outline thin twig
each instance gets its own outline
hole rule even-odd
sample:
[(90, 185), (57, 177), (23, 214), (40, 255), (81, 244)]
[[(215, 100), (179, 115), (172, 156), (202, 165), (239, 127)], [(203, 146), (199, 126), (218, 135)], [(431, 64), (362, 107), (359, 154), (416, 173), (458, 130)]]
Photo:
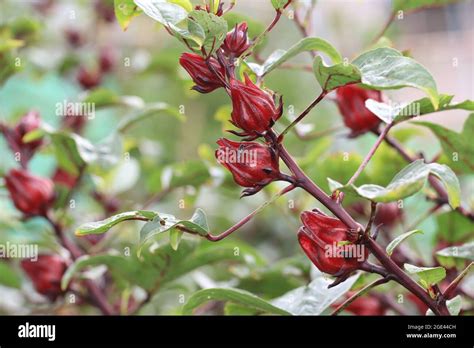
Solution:
[(358, 298), (366, 293), (373, 288), (379, 285), (387, 283), (391, 279), (387, 278), (380, 278), (370, 283), (364, 287), (347, 299), (334, 310), (331, 314), (332, 316), (336, 316), (346, 308), (354, 301)]
[(443, 299), (446, 300), (451, 298), (460, 283), (469, 272), (471, 267), (474, 265), (474, 262), (471, 262), (447, 287), (442, 295)]
[[(291, 191), (295, 188), (295, 185), (291, 184), (276, 194), (269, 200), (265, 202), (252, 212), (246, 216), (238, 222), (225, 231), (217, 235), (213, 235), (209, 233), (204, 237), (213, 242), (219, 241), (227, 237), (234, 232), (240, 228), (252, 219), (256, 215), (260, 212), (266, 207), (280, 197), (285, 194)], [(178, 229), (184, 232), (192, 234), (196, 234), (197, 233), (183, 226), (177, 226)]]
[(387, 124), (370, 150), (357, 170), (347, 183), (346, 186), (348, 186), (352, 185), (366, 167), (378, 148), (381, 144), (386, 136), (393, 125), (393, 123), (389, 123), (391, 124)]
[(323, 90), (320, 94), (303, 112), (288, 126), (285, 129), (280, 135), (279, 137), (279, 141), (281, 141), (286, 134), (297, 124), (318, 104), (325, 96), (327, 93), (327, 91)]
[(383, 36), (390, 26), (396, 17), (396, 11), (392, 12), (390, 16), (384, 25), (379, 33), (374, 38), (371, 43), (374, 44)]

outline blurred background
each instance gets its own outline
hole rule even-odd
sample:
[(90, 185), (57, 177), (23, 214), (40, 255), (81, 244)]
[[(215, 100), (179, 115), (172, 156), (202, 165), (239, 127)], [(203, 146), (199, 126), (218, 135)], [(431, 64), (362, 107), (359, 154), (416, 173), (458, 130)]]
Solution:
[[(113, 211), (125, 211), (145, 206), (187, 219), (197, 206), (205, 210), (213, 233), (222, 231), (262, 203), (282, 186), (274, 184), (252, 198), (238, 199), (241, 190), (214, 160), (215, 141), (226, 134), (231, 107), (224, 91), (203, 95), (190, 90), (193, 83), (177, 61), (186, 48), (149, 17), (141, 15), (133, 19), (126, 31), (121, 29), (114, 17), (112, 2), (88, 0), (49, 1), (0, 0), (0, 26), (10, 28), (27, 43), (16, 52), (20, 67), (0, 88), (0, 121), (13, 124), (28, 110), (38, 110), (44, 123), (59, 128), (63, 119), (56, 111), (57, 103), (82, 100), (98, 89), (115, 96), (130, 96), (125, 104), (97, 109), (95, 118), (85, 123), (82, 135), (96, 145), (106, 139), (122, 120), (133, 112), (133, 104), (163, 102), (178, 110), (179, 115), (159, 114), (142, 120), (128, 129), (123, 140), (124, 157), (112, 169), (91, 172), (84, 180), (84, 189), (75, 193), (76, 206), (69, 210), (68, 231), (71, 235), (78, 225), (105, 217), (107, 209), (90, 194), (91, 189), (116, 203)], [(474, 83), (473, 1), (462, 1), (447, 6), (408, 13), (396, 18), (385, 34), (396, 49), (405, 50), (431, 72), (437, 82), (439, 93), (454, 94), (456, 102), (473, 98)], [(328, 192), (327, 177), (346, 182), (376, 138), (372, 133), (350, 140), (331, 95), (305, 119), (301, 130), (330, 131), (327, 135), (304, 141), (291, 134), (287, 139), (288, 147), (311, 177)], [(367, 49), (386, 23), (391, 13), (391, 2), (382, 0), (317, 0), (299, 0), (300, 12), (306, 15), (310, 8), (309, 35), (326, 39), (350, 60)], [(299, 212), (315, 207), (315, 201), (296, 190), (260, 214), (231, 238), (245, 241), (263, 255), (270, 265), (286, 258), (303, 256), (295, 236), (300, 225)], [(265, 86), (283, 95), (287, 120), (299, 114), (320, 92), (320, 87), (311, 72), (295, 69), (278, 69), (266, 79)], [(34, 241), (46, 250), (55, 248), (47, 225), (39, 218), (20, 223), (18, 213), (11, 203), (6, 190), (0, 190), (0, 241)], [(238, 0), (234, 10), (226, 16), (229, 22), (247, 20), (251, 37), (262, 31), (273, 18), (274, 13), (270, 1)], [(426, 128), (403, 124), (392, 131), (413, 154), (421, 152), (429, 159), (441, 151), (439, 141)], [(359, 182), (386, 184), (406, 163), (390, 148), (382, 146)], [(260, 48), (259, 56), (265, 59), (275, 50), (288, 48), (303, 36), (294, 21), (285, 15)], [(421, 226), (425, 234), (412, 242), (412, 253), (431, 265), (433, 251), (441, 240), (435, 215), (423, 219)], [(24, 313), (29, 311), (23, 284), (19, 290), (0, 285), (0, 313)], [(138, 226), (131, 223), (112, 230), (96, 250), (137, 244)], [(421, 193), (406, 200), (403, 221), (393, 228), (395, 235), (418, 219), (430, 206)], [(46, 148), (32, 159), (30, 171), (42, 176), (53, 177), (57, 163), (50, 149)], [(423, 117), (460, 133), (468, 112), (455, 110)], [(307, 275), (299, 274), (284, 283), (270, 283), (269, 290), (253, 289), (262, 296), (275, 297), (305, 283)], [(2, 136), (0, 142), (0, 174), (17, 165)], [(405, 102), (424, 97), (420, 91), (409, 89), (385, 92), (394, 101)], [(461, 173), (464, 201), (471, 205), (474, 187), (471, 174)], [(366, 218), (367, 206), (354, 198), (347, 198), (347, 207), (362, 205), (361, 221)], [(301, 54), (290, 62), (295, 65), (311, 65), (310, 54)], [(94, 74), (104, 61), (110, 62), (110, 69), (102, 75), (100, 84)], [(219, 281), (220, 275), (197, 279), (197, 284)], [(173, 313), (174, 309), (160, 309), (160, 313)], [(341, 160), (347, 153), (349, 160)]]

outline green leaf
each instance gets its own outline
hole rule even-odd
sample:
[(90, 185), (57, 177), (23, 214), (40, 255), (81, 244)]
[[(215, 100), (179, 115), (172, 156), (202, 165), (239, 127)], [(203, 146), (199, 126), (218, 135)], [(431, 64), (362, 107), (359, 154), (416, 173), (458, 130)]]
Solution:
[(467, 217), (463, 215), (457, 211), (450, 211), (445, 213), (437, 215), (436, 218), (436, 223), (437, 227), (436, 234), (438, 238), (446, 241), (452, 244), (458, 242), (465, 240), (471, 234), (473, 230), (472, 221)]
[(140, 12), (137, 6), (133, 0), (114, 0), (114, 7), (115, 15), (119, 24), (124, 31), (127, 29), (132, 19), (136, 16), (140, 14)]
[(121, 213), (100, 221), (87, 223), (82, 225), (77, 228), (75, 233), (77, 236), (81, 236), (93, 234), (101, 234), (107, 232), (111, 228), (116, 225), (124, 221), (131, 220), (152, 220), (158, 215), (156, 212), (140, 210), (132, 211)]
[(327, 66), (324, 62), (321, 56), (317, 56), (314, 60), (313, 65), (313, 70), (316, 77), (322, 89), (326, 91), (330, 91), (342, 86), (352, 83), (360, 82), (361, 78), (361, 74), (359, 70), (355, 65), (346, 63), (341, 63), (330, 66)]
[(170, 244), (173, 249), (173, 250), (177, 250), (183, 234), (185, 232), (183, 232), (178, 229), (171, 229), (169, 235)]
[(0, 261), (0, 285), (19, 289), (20, 287), (21, 289), (21, 278), (17, 271), (13, 270), (11, 266), (5, 262), (4, 261)]
[(173, 117), (180, 121), (183, 121), (187, 118), (182, 114), (175, 108), (166, 103), (159, 102), (155, 103), (149, 104), (147, 106), (139, 110), (134, 112), (121, 121), (118, 126), (117, 131), (121, 133), (124, 133), (136, 124), (149, 117), (165, 114)]
[(446, 303), (448, 310), (451, 315), (455, 316), (459, 315), (460, 312), (462, 308), (462, 299), (461, 295), (457, 295), (457, 296), (451, 299), (446, 301)]
[(429, 7), (442, 6), (461, 1), (459, 0), (392, 0), (392, 7), (394, 11), (412, 11), (418, 9)]
[(315, 50), (324, 53), (331, 59), (334, 64), (342, 63), (342, 58), (339, 52), (329, 43), (323, 39), (319, 38), (309, 37), (311, 38), (305, 38), (301, 40), (293, 46), (287, 50), (279, 50), (273, 53), (264, 65), (261, 72), (262, 76), (268, 74), (279, 66), (295, 56), (303, 52)]
[(419, 279), (419, 283), (426, 289), (438, 283), (446, 277), (446, 272), (445, 268), (441, 267), (419, 267), (409, 264), (404, 263), (404, 268), (408, 273), (416, 275)]
[(188, 12), (182, 7), (173, 3), (169, 3), (164, 0), (135, 0), (135, 4), (147, 15), (162, 24), (166, 26), (175, 25), (187, 18)]
[(272, 6), (273, 6), (275, 10), (279, 10), (283, 8), (288, 2), (290, 0), (271, 0)]
[(188, 30), (190, 35), (198, 40), (193, 40), (199, 44), (199, 52), (203, 47), (205, 52), (208, 56), (214, 53), (222, 44), (226, 36), (228, 28), (227, 23), (224, 19), (213, 14), (205, 11), (193, 10), (195, 11), (190, 12), (188, 18)]
[(398, 108), (394, 108), (390, 105), (371, 99), (366, 99), (365, 104), (366, 108), (368, 109), (380, 119), (387, 124), (389, 124), (393, 122), (398, 112)]
[(93, 104), (95, 108), (99, 108), (104, 107), (116, 105), (120, 101), (120, 97), (114, 91), (104, 88), (98, 88), (89, 92), (84, 99), (83, 102)]
[(7, 51), (8, 52), (0, 52), (0, 86), (4, 84), (13, 74), (20, 70), (20, 68), (15, 65), (15, 59), (11, 52)]
[(403, 56), (403, 54), (395, 49), (384, 47), (371, 50), (360, 55), (352, 62), (360, 71), (362, 75), (361, 82), (368, 86), (379, 89), (393, 89), (405, 87), (413, 87), (424, 91), (429, 97), (434, 108), (437, 109), (439, 104), (439, 97), (435, 81), (431, 74), (422, 65), (411, 58)]
[(107, 266), (109, 272), (120, 287), (128, 287), (133, 284), (150, 291), (156, 291), (162, 286), (200, 267), (229, 262), (234, 265), (239, 264), (258, 266), (265, 263), (256, 250), (244, 243), (236, 241), (231, 242), (223, 241), (219, 243), (214, 243), (198, 240), (190, 240), (182, 239), (178, 250), (174, 250), (168, 243), (160, 246), (153, 245), (143, 250), (138, 258), (137, 252), (131, 252), (130, 256), (115, 254), (104, 254), (81, 257), (72, 264), (63, 277), (62, 286), (65, 290), (74, 276), (83, 277), (83, 274), (77, 274), (87, 268), (103, 265)]
[(456, 175), (448, 166), (435, 163), (429, 164), (430, 173), (440, 179), (446, 189), (450, 206), (454, 209), (460, 206), (461, 200), (461, 190), (459, 181)]
[(372, 184), (368, 184), (357, 187), (353, 185), (349, 187), (344, 186), (337, 189), (350, 193), (355, 193), (362, 197), (369, 199), (375, 202), (381, 202), (383, 203), (396, 201), (410, 196), (421, 190), (424, 186), (427, 179), (430, 174), (437, 176), (442, 182), (447, 190), (449, 202), (453, 209), (457, 208), (460, 203), (460, 187), (459, 182), (456, 176), (449, 167), (435, 163), (426, 164), (421, 159), (411, 163), (399, 172), (386, 187)]
[(179, 234), (173, 231), (183, 232), (176, 227), (181, 226), (202, 236), (209, 234), (209, 229), (206, 216), (203, 210), (198, 208), (189, 220), (181, 220), (172, 215), (166, 214), (158, 214), (149, 222), (144, 225), (140, 232), (140, 241), (142, 245), (157, 235), (169, 231), (175, 235), (170, 237), (172, 245), (177, 247)]
[(463, 131), (460, 133), (455, 132), (442, 126), (428, 122), (414, 122), (415, 124), (429, 128), (437, 137), (441, 144), (443, 151), (447, 158), (451, 159), (450, 164), (456, 169), (466, 172), (474, 172), (474, 143), (472, 140), (474, 136), (474, 114), (470, 114), (464, 125)]
[(470, 100), (466, 100), (462, 102), (456, 103), (452, 103), (453, 95), (440, 94), (439, 97), (439, 104), (438, 109), (435, 109), (429, 98), (422, 98), (407, 104), (398, 109), (396, 115), (394, 119), (395, 122), (401, 122), (411, 118), (421, 116), (426, 114), (448, 110), (453, 110), (458, 109), (463, 110), (474, 111), (474, 102)]
[(474, 261), (474, 242), (470, 242), (463, 245), (457, 246), (453, 246), (440, 250), (436, 252), (436, 257), (440, 264), (448, 268), (451, 268), (456, 266), (463, 267), (466, 261)]
[[(92, 153), (94, 149), (93, 145), (85, 139), (77, 135), (74, 135), (63, 132), (56, 132), (51, 134), (50, 134), (56, 157), (59, 166), (70, 173), (75, 175), (79, 175), (79, 169), (83, 167), (88, 161), (92, 160), (92, 156), (87, 156), (87, 154)], [(81, 149), (85, 159), (82, 157), (79, 149)]]
[[(446, 301), (446, 305), (450, 314), (453, 316), (458, 316), (462, 308), (462, 299), (461, 295), (457, 295), (457, 296), (451, 299)], [(433, 316), (434, 314), (431, 309), (428, 309), (426, 315), (429, 316)]]
[(294, 315), (320, 315), (325, 310), (341, 296), (351, 289), (353, 285), (359, 277), (359, 273), (352, 276), (340, 284), (330, 288), (327, 287), (333, 282), (322, 273), (318, 272), (316, 276), (311, 283), (305, 286), (292, 290), (286, 294), (276, 299), (272, 300), (272, 304), (289, 312)]
[(172, 3), (180, 6), (184, 8), (187, 12), (191, 12), (193, 9), (193, 5), (190, 0), (168, 0), (169, 3)]
[(273, 305), (270, 303), (246, 291), (238, 289), (226, 288), (212, 288), (198, 291), (191, 296), (183, 307), (182, 315), (192, 315), (194, 310), (202, 304), (212, 300), (215, 301), (228, 301), (246, 306), (268, 314), (289, 315), (290, 313)]
[(397, 237), (394, 239), (387, 245), (386, 250), (386, 251), (388, 255), (392, 255), (393, 252), (396, 247), (405, 240), (409, 237), (414, 234), (419, 233), (423, 234), (423, 231), (417, 229), (402, 234)]

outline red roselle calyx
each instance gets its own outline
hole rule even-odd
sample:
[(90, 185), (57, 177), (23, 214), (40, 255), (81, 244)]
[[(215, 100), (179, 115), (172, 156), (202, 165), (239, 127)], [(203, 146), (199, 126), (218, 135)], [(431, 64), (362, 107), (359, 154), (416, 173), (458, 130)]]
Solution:
[(221, 138), (217, 142), (219, 148), (215, 154), (218, 161), (230, 171), (235, 181), (238, 185), (249, 188), (243, 191), (243, 196), (253, 195), (269, 183), (280, 178), (279, 163), (278, 156), (273, 148), (256, 142), (236, 142)]
[(105, 47), (100, 50), (100, 51), (98, 59), (99, 63), (100, 71), (103, 73), (107, 73), (111, 71), (114, 68), (117, 58), (115, 53), (111, 47)]
[(248, 76), (245, 76), (245, 84), (232, 78), (230, 82), (229, 93), (232, 100), (233, 110), (231, 116), (231, 122), (237, 127), (245, 131), (241, 133), (232, 132), (240, 136), (247, 136), (251, 138), (255, 138), (263, 134), (270, 129), (273, 125), (282, 115), (283, 109), (282, 97), (280, 97), (279, 105), (277, 108), (272, 95), (261, 89), (252, 82)]
[(91, 89), (101, 84), (102, 80), (102, 75), (101, 71), (97, 70), (89, 70), (84, 67), (80, 67), (77, 74), (77, 80), (80, 85), (85, 89)]
[(192, 88), (201, 93), (209, 93), (220, 87), (224, 87), (225, 70), (215, 58), (210, 57), (209, 63), (213, 68), (214, 72), (210, 69), (208, 64), (204, 58), (197, 54), (191, 53), (183, 53), (180, 58), (180, 64), (189, 74), (196, 85)]
[(392, 203), (378, 204), (375, 219), (375, 224), (391, 227), (397, 223), (403, 220), (403, 210), (399, 208), (398, 203), (394, 202), (390, 202)]
[(380, 102), (382, 101), (382, 95), (380, 91), (364, 89), (356, 85), (346, 85), (348, 86), (339, 87), (336, 91), (336, 101), (341, 114), (342, 114), (345, 125), (352, 130), (352, 137), (377, 128), (381, 121), (378, 117), (373, 114), (370, 110), (366, 108), (365, 103), (366, 99), (373, 99)]
[[(345, 308), (345, 311), (349, 312), (356, 315), (365, 316), (378, 316), (385, 315), (385, 309), (380, 300), (373, 296), (368, 295), (362, 296), (357, 298)], [(356, 293), (352, 291), (347, 293), (347, 298), (349, 298)]]
[[(220, 17), (221, 16), (224, 14), (223, 7), (224, 3), (222, 2), (220, 2), (217, 8), (214, 12), (215, 15)], [(204, 8), (202, 5), (199, 5), (194, 8), (197, 10), (207, 11), (205, 12), (211, 13), (211, 10), (209, 4), (206, 4)]]
[(37, 149), (43, 144), (43, 140), (39, 139), (29, 142), (24, 142), (23, 138), (26, 134), (39, 128), (41, 124), (41, 120), (38, 111), (30, 111), (22, 117), (16, 126), (12, 128), (0, 124), (0, 131), (2, 131), (8, 144), (12, 151), (20, 154), (20, 160), (23, 166), (26, 166), (26, 164), (34, 154)]
[(20, 263), (22, 268), (30, 278), (37, 292), (47, 297), (53, 301), (62, 293), (61, 286), (61, 279), (67, 267), (65, 260), (57, 255), (39, 255), (37, 260), (24, 260)]
[(248, 27), (246, 22), (239, 23), (241, 24), (236, 25), (234, 29), (227, 34), (222, 47), (223, 50), (226, 55), (234, 57), (238, 57), (244, 53), (248, 49), (250, 45), (247, 33)]
[(27, 215), (46, 215), (47, 211), (52, 204), (55, 198), (54, 185), (52, 181), (46, 178), (37, 177), (22, 169), (12, 169), (5, 177), (5, 183), (15, 207)]
[(301, 214), (301, 219), (304, 225), (299, 229), (298, 234), (299, 243), (306, 254), (317, 268), (321, 271), (336, 276), (341, 276), (349, 273), (359, 268), (361, 264), (367, 259), (368, 252), (364, 246), (359, 244), (354, 244), (358, 237), (351, 232), (344, 223), (337, 219), (326, 215), (318, 211), (306, 211)]
[(76, 175), (72, 174), (61, 168), (57, 168), (54, 174), (52, 179), (55, 184), (64, 186), (70, 189), (74, 188), (77, 182), (78, 178)]

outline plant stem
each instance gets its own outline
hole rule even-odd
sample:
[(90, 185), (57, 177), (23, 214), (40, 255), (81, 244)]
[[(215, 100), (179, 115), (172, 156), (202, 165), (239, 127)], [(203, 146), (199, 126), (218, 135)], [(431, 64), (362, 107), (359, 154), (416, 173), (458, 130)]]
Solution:
[(372, 41), (371, 43), (374, 44), (383, 36), (390, 26), (394, 20), (396, 16), (396, 12), (394, 11), (393, 11), (388, 19), (381, 30), (377, 35)]
[[(438, 196), (434, 200), (440, 203), (444, 204), (448, 203), (448, 196), (446, 191), (442, 185), (433, 175), (429, 175), (428, 180), (429, 183), (436, 192)], [(394, 149), (408, 162), (412, 162), (416, 160), (422, 158), (419, 156), (414, 156), (410, 155), (400, 143), (394, 139), (388, 136), (385, 137), (385, 142)], [(462, 206), (460, 206), (455, 210), (472, 221), (474, 221), (474, 212), (469, 211)], [(376, 134), (380, 134), (375, 131), (374, 132)]]
[(470, 269), (474, 264), (474, 262), (471, 262), (447, 287), (441, 297), (445, 300), (450, 299), (454, 293), (457, 287), (466, 275), (469, 273)]
[(325, 96), (327, 93), (327, 91), (323, 90), (320, 94), (303, 112), (287, 127), (284, 130), (280, 135), (279, 137), (279, 141), (281, 141), (286, 134), (297, 124), (318, 104)]
[(378, 148), (381, 144), (386, 136), (393, 125), (393, 123), (387, 124), (380, 134), (376, 142), (375, 142), (370, 150), (357, 170), (350, 179), (345, 186), (349, 186), (353, 184), (362, 172), (366, 167)]
[[(235, 224), (225, 231), (217, 235), (213, 235), (209, 233), (204, 237), (213, 242), (219, 241), (225, 238), (237, 230), (248, 222), (256, 215), (260, 212), (266, 207), (280, 197), (285, 194), (291, 191), (295, 188), (295, 185), (291, 184), (276, 194), (269, 200), (260, 205), (259, 207)], [(187, 233), (196, 234), (195, 232), (190, 230), (183, 226), (177, 226), (180, 230)]]
[(276, 10), (276, 13), (274, 18), (267, 28), (259, 35), (253, 40), (251, 44), (247, 49), (241, 56), (241, 60), (248, 56), (253, 50), (255, 46), (257, 46), (264, 37), (273, 29), (280, 19), (282, 14), (282, 10), (284, 9), (291, 4), (292, 0), (289, 0), (282, 9), (280, 9)]
[[(306, 25), (301, 20), (296, 10), (294, 12), (294, 20), (297, 26), (303, 37), (309, 37), (310, 35), (310, 34)], [(315, 51), (311, 50), (312, 51), (308, 51), (312, 58), (315, 58), (317, 54), (316, 53)]]
[(417, 296), (421, 300), (437, 315), (450, 315), (449, 312), (445, 306), (438, 306), (436, 302), (431, 298), (425, 290), (413, 281), (385, 252), (372, 238), (367, 238), (367, 246), (372, 253), (389, 272), (394, 276), (398, 283)]
[[(351, 231), (360, 232), (364, 228), (352, 218), (342, 206), (333, 200), (312, 181), (302, 170), (293, 159), (282, 144), (278, 144), (279, 150), (279, 154), (281, 158), (293, 174), (296, 180), (295, 185), (302, 188), (318, 200), (347, 226)], [(372, 238), (368, 237), (365, 244), (372, 253), (385, 268), (387, 272), (393, 276), (396, 281), (418, 297), (437, 315), (449, 315), (447, 308), (441, 304), (437, 304), (425, 291), (402, 270)], [(276, 143), (277, 136), (271, 129), (266, 136), (269, 141)]]
[[(95, 283), (91, 280), (85, 280), (85, 284), (88, 290), (93, 301), (102, 312), (103, 314), (108, 315), (113, 315), (114, 311), (107, 301), (105, 296), (101, 289), (99, 289)], [(70, 253), (73, 260), (75, 260), (83, 255), (82, 251), (71, 241), (66, 237), (63, 230), (61, 225), (60, 225), (51, 218), (51, 216), (45, 216), (48, 222), (50, 223), (54, 230), (56, 235), (61, 243)]]
[(371, 289), (379, 285), (387, 283), (387, 282), (391, 280), (387, 278), (380, 278), (367, 285), (361, 289), (356, 293), (347, 299), (334, 310), (331, 314), (331, 316), (335, 316), (339, 314), (341, 312), (354, 301), (358, 298), (366, 293)]

